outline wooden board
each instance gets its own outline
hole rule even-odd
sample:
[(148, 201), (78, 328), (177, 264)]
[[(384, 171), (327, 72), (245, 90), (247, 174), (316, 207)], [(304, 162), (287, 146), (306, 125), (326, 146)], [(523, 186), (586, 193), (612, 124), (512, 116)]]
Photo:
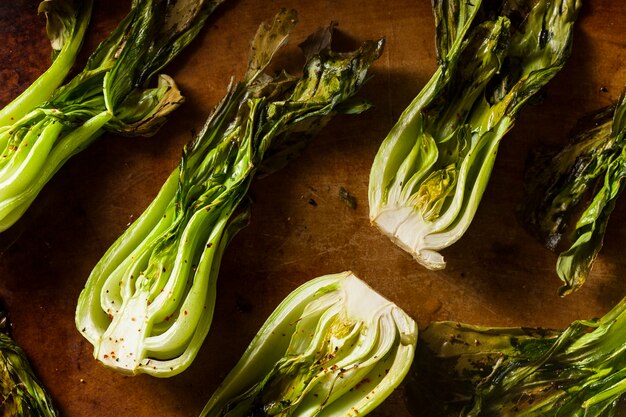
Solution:
[[(473, 224), (461, 241), (444, 252), (449, 268), (439, 272), (427, 271), (368, 224), (367, 188), (370, 165), (382, 139), (411, 99), (419, 92), (435, 70), (434, 24), (428, 0), (395, 0), (377, 1), (231, 0), (210, 21), (197, 40), (166, 70), (179, 84), (188, 101), (156, 136), (145, 139), (105, 135), (86, 151), (71, 160), (47, 186), (23, 219), (0, 237), (0, 294), (10, 309), (15, 339), (23, 346), (64, 416), (196, 416), (269, 314), (288, 293), (310, 278), (349, 269), (408, 312), (422, 327), (432, 320), (454, 319), (483, 325), (567, 326), (573, 319), (599, 317), (625, 295), (626, 259), (622, 253), (626, 235), (626, 202), (620, 200), (612, 217), (603, 250), (587, 284), (577, 293), (563, 300), (556, 295), (560, 283), (554, 272), (555, 256), (530, 237), (516, 220), (515, 209), (522, 197), (524, 162), (530, 148), (539, 144), (562, 144), (577, 118), (616, 100), (626, 80), (625, 10), (619, 0), (586, 0), (576, 29), (573, 55), (564, 70), (547, 86), (543, 103), (527, 107), (503, 142), (491, 180)], [(295, 163), (252, 186), (255, 200), (251, 225), (235, 238), (223, 259), (213, 328), (195, 363), (185, 373), (165, 381), (146, 376), (130, 377), (116, 374), (93, 361), (91, 347), (73, 327), (75, 302), (93, 265), (126, 226), (144, 210), (178, 160), (183, 146), (224, 93), (231, 76), (240, 77), (245, 69), (248, 45), (260, 21), (272, 17), (279, 7), (294, 7), (300, 11), (300, 22), (291, 44), (295, 45), (317, 27), (334, 20), (340, 22), (340, 41), (349, 46), (361, 40), (387, 36), (386, 52), (373, 68), (374, 77), (362, 91), (377, 107), (364, 116), (337, 116)], [(0, 104), (5, 104), (33, 81), (49, 64), (49, 51), (42, 18), (35, 16), (37, 0), (0, 1)], [(84, 51), (91, 51), (128, 11), (130, 0), (97, 2)], [(400, 389), (371, 415), (404, 417), (409, 415)], [(296, 72), (302, 61), (294, 45), (283, 50), (278, 62)], [(348, 208), (337, 195), (341, 185), (357, 197), (357, 209)]]

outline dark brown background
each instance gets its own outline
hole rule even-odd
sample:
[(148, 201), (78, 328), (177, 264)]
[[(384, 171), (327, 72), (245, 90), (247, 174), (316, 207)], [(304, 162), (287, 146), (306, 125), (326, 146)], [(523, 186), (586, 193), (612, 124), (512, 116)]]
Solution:
[[(615, 100), (626, 82), (625, 9), (619, 0), (586, 1), (576, 29), (573, 55), (564, 70), (546, 87), (544, 103), (526, 109), (502, 144), (491, 182), (472, 225), (462, 240), (444, 252), (449, 268), (440, 272), (428, 272), (369, 225), (367, 202), (368, 171), (378, 146), (403, 109), (424, 85), (435, 69), (433, 17), (427, 0), (333, 1), (275, 0), (228, 0), (197, 39), (167, 70), (178, 82), (188, 101), (155, 137), (147, 139), (104, 135), (97, 143), (68, 163), (45, 189), (23, 219), (0, 237), (0, 295), (9, 307), (16, 340), (24, 347), (64, 416), (196, 416), (222, 378), (235, 363), (261, 324), (285, 295), (310, 278), (349, 269), (407, 311), (422, 327), (432, 320), (454, 319), (478, 324), (563, 327), (575, 319), (601, 316), (625, 294), (626, 201), (619, 202), (612, 218), (605, 245), (588, 282), (578, 293), (561, 300), (556, 294), (560, 284), (554, 272), (555, 256), (529, 237), (517, 221), (513, 211), (522, 197), (524, 159), (532, 145), (561, 144), (577, 118)], [(194, 364), (184, 374), (167, 380), (117, 375), (94, 362), (90, 345), (75, 331), (73, 317), (76, 300), (92, 267), (112, 242), (147, 205), (178, 160), (182, 146), (201, 125), (226, 88), (231, 76), (240, 77), (245, 69), (248, 44), (259, 23), (284, 6), (298, 8), (301, 22), (293, 37), (294, 46), (315, 28), (333, 19), (340, 22), (341, 44), (350, 45), (358, 40), (387, 36), (386, 52), (373, 68), (374, 77), (362, 92), (377, 107), (362, 117), (337, 117), (294, 164), (253, 186), (255, 201), (252, 224), (236, 237), (224, 257), (213, 328)], [(49, 51), (42, 18), (36, 16), (36, 0), (0, 1), (0, 103), (5, 104), (31, 83), (49, 64)], [(97, 2), (84, 51), (90, 51), (130, 8), (127, 0)], [(409, 416), (399, 390), (372, 414), (376, 416)], [(283, 50), (278, 61), (295, 71), (303, 63), (293, 45)], [(357, 197), (358, 208), (352, 211), (337, 196), (341, 185)]]

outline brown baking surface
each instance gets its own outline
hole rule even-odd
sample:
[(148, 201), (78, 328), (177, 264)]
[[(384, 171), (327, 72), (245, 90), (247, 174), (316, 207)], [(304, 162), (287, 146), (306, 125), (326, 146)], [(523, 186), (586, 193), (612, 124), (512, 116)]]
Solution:
[[(20, 222), (0, 236), (0, 295), (6, 302), (14, 325), (13, 336), (26, 351), (64, 416), (197, 416), (215, 388), (237, 360), (269, 313), (291, 291), (310, 278), (350, 269), (425, 326), (430, 320), (458, 320), (477, 324), (563, 327), (575, 319), (600, 316), (625, 295), (626, 202), (623, 197), (612, 216), (604, 247), (586, 285), (577, 293), (562, 300), (556, 295), (560, 282), (553, 271), (556, 257), (532, 239), (516, 220), (514, 211), (522, 196), (524, 162), (530, 148), (538, 144), (562, 144), (577, 118), (617, 99), (626, 80), (626, 8), (617, 0), (586, 1), (575, 32), (573, 55), (562, 72), (544, 89), (545, 101), (526, 108), (502, 144), (493, 175), (475, 219), (462, 240), (444, 252), (449, 267), (436, 273), (424, 269), (368, 224), (367, 186), (371, 162), (383, 138), (404, 108), (429, 79), (435, 69), (434, 24), (428, 0), (357, 1), (231, 0), (210, 21), (197, 40), (165, 70), (178, 82), (188, 101), (153, 138), (125, 138), (108, 134), (63, 167)], [(308, 33), (334, 19), (340, 23), (339, 43), (346, 48), (361, 40), (387, 36), (386, 52), (373, 67), (374, 76), (361, 93), (377, 106), (364, 116), (341, 116), (334, 119), (297, 161), (280, 172), (255, 183), (252, 223), (231, 243), (222, 263), (213, 327), (195, 363), (181, 375), (163, 381), (146, 376), (130, 377), (116, 374), (93, 361), (91, 345), (76, 332), (73, 318), (76, 299), (92, 267), (125, 227), (144, 210), (179, 159), (181, 149), (223, 95), (231, 76), (240, 77), (245, 69), (249, 42), (261, 20), (270, 18), (281, 7), (295, 7), (301, 19), (289, 47), (280, 54), (279, 63), (295, 71), (302, 62), (295, 47)], [(49, 50), (42, 18), (35, 16), (37, 0), (0, 1), (0, 106), (8, 103), (49, 65)], [(130, 0), (97, 1), (84, 51), (90, 51), (127, 12)], [(409, 417), (400, 389), (370, 415)], [(337, 196), (342, 185), (357, 198), (357, 209), (351, 209)]]

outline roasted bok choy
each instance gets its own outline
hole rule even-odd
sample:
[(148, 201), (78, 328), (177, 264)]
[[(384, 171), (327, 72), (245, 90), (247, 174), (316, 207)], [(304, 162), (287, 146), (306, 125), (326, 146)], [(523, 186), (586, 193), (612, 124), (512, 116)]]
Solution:
[(384, 141), (375, 158), (370, 175), (369, 193), (370, 219), (379, 229), (423, 265), (431, 269), (443, 269), (446, 263), (439, 251), (456, 242), (469, 227), (489, 179), (501, 139), (514, 124), (517, 114), (526, 102), (562, 68), (571, 50), (573, 25), (581, 4), (580, 0), (538, 0), (482, 1), (434, 0), (433, 5), (436, 24), (436, 40), (439, 66), (432, 78), (403, 113)]
[[(39, 5), (38, 11), (45, 14), (47, 20), (46, 29), (52, 48), (52, 63), (49, 68), (22, 93), (0, 111), (0, 133), (28, 113), (48, 100), (54, 91), (64, 80), (71, 68), (82, 45), (85, 34), (91, 16), (92, 0), (44, 0)], [(5, 150), (0, 144), (0, 152)]]
[(437, 403), (446, 411), (462, 410), (462, 416), (576, 416), (593, 417), (616, 415), (617, 401), (626, 390), (626, 299), (622, 301), (600, 320), (576, 321), (563, 331), (522, 328), (489, 328), (450, 322), (433, 323), (421, 333), (415, 369), (417, 376), (411, 390), (411, 400), (421, 404), (428, 398), (429, 404)]
[(302, 46), (306, 59), (304, 74), (298, 78), (281, 71), (272, 77), (263, 72), (276, 52), (286, 41), (297, 20), (295, 11), (282, 10), (271, 23), (261, 25), (254, 39), (248, 69), (243, 80), (232, 85), (194, 141), (185, 149), (179, 166), (169, 177), (154, 200), (146, 210), (111, 247), (93, 270), (80, 297), (76, 313), (77, 328), (94, 346), (94, 356), (106, 365), (126, 373), (143, 373), (166, 378), (185, 370), (194, 359), (211, 326), (216, 294), (216, 282), (222, 255), (231, 237), (248, 222), (246, 193), (257, 170), (268, 173), (282, 166), (336, 113), (358, 113), (368, 108), (367, 104), (353, 97), (367, 78), (368, 68), (382, 51), (383, 41), (369, 41), (353, 52), (335, 53), (329, 47), (332, 25), (311, 36)]
[[(90, 57), (84, 69), (67, 83), (57, 88), (49, 98), (42, 93), (27, 90), (23, 105), (6, 113), (8, 124), (0, 127), (0, 231), (6, 230), (20, 218), (44, 186), (68, 159), (85, 148), (105, 131), (129, 135), (153, 135), (165, 121), (165, 117), (182, 103), (183, 99), (174, 81), (169, 76), (161, 75), (157, 87), (148, 86), (156, 74), (195, 37), (212, 11), (222, 0), (135, 0), (129, 13), (118, 26), (98, 47)], [(65, 2), (56, 1), (54, 10), (66, 8)], [(26, 109), (26, 103), (44, 102), (34, 108)], [(67, 40), (75, 45), (79, 41), (70, 36)], [(62, 59), (63, 47), (54, 62)], [(67, 61), (72, 55), (68, 52), (62, 60)], [(66, 38), (59, 35), (59, 44)]]
[(55, 408), (50, 397), (35, 375), (23, 350), (5, 333), (7, 329), (6, 313), (0, 305), (0, 415), (10, 417), (16, 416), (23, 417), (57, 417), (58, 413)]
[(527, 195), (522, 211), (524, 219), (536, 235), (553, 251), (559, 247), (565, 235), (566, 249), (559, 254), (556, 271), (565, 284), (560, 291), (561, 295), (566, 295), (578, 289), (583, 285), (602, 246), (604, 235), (610, 215), (621, 192), (626, 174), (626, 94), (623, 94), (616, 104), (600, 111), (582, 122), (567, 146), (558, 153), (537, 152), (527, 171)]
[(366, 415), (382, 402), (402, 381), (410, 368), (414, 356), (417, 337), (417, 324), (398, 307), (377, 293), (350, 272), (324, 276), (308, 282), (296, 289), (278, 306), (259, 331), (239, 362), (221, 384), (201, 413), (202, 417), (289, 416), (320, 416), (345, 417)]

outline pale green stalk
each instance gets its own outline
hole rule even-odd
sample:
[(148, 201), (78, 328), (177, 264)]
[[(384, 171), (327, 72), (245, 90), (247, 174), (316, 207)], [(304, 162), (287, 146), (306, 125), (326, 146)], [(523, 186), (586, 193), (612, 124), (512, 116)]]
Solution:
[(19, 96), (0, 111), (0, 128), (10, 126), (29, 112), (49, 99), (55, 90), (64, 80), (71, 68), (82, 45), (85, 33), (89, 23), (92, 7), (92, 0), (43, 0), (39, 6), (38, 13), (45, 13), (47, 21), (47, 33), (53, 49), (53, 61), (50, 67), (41, 75)]

